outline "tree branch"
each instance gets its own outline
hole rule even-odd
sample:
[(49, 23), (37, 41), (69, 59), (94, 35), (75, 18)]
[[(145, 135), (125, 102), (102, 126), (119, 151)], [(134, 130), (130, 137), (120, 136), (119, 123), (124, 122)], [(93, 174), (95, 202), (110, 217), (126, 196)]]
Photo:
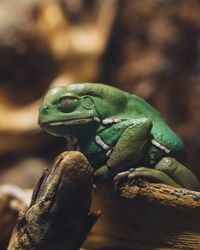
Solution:
[(80, 152), (65, 152), (58, 156), (51, 168), (44, 172), (34, 190), (31, 203), (29, 207), (26, 211), (19, 214), (18, 221), (11, 238), (8, 250), (15, 250), (19, 249), (23, 250), (46, 249), (62, 249), (75, 250), (79, 249), (91, 228), (98, 218), (99, 214), (90, 212), (92, 181), (92, 168), (86, 159)]
[(200, 193), (186, 189), (174, 187), (159, 183), (150, 183), (143, 180), (139, 179), (131, 185), (125, 185), (121, 190), (121, 197), (128, 199), (141, 199), (146, 200), (152, 203), (159, 204), (163, 207), (167, 207), (171, 209), (180, 209), (178, 210), (183, 211), (187, 210), (191, 212), (192, 210), (199, 211), (200, 214)]
[[(129, 250), (136, 249), (200, 249), (200, 193), (180, 188), (173, 187), (158, 183), (149, 183), (140, 179), (133, 181), (116, 183), (114, 192), (112, 183), (98, 185), (93, 197), (93, 206), (92, 210), (101, 209), (102, 215), (98, 222), (93, 228), (84, 246), (85, 248), (102, 250), (117, 249)], [(75, 152), (65, 152), (58, 157), (50, 169), (44, 173), (34, 190), (31, 204), (25, 212), (21, 212), (9, 245), (8, 250), (15, 250), (19, 249), (24, 250), (58, 249), (78, 250), (81, 246), (91, 228), (99, 217), (99, 213), (90, 213), (92, 182), (92, 169), (85, 157), (81, 153)]]
[(94, 199), (98, 199), (94, 203), (94, 208), (98, 207), (101, 211), (102, 215), (100, 219), (93, 229), (85, 245), (86, 248), (93, 249), (107, 250), (116, 249), (130, 250), (137, 249), (200, 249), (200, 193), (184, 189), (156, 183), (149, 183), (139, 178), (134, 181), (128, 181), (120, 183), (116, 186), (117, 196), (113, 191), (111, 185), (103, 186), (98, 187)]

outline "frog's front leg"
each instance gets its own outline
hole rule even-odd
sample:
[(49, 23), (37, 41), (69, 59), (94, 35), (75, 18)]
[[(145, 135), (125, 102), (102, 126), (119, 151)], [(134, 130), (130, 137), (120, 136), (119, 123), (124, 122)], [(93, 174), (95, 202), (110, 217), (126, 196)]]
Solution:
[(167, 184), (173, 186), (177, 187), (181, 187), (189, 189), (196, 191), (200, 191), (200, 183), (196, 176), (187, 168), (182, 164), (175, 159), (176, 158), (168, 157), (163, 157), (157, 164), (154, 169), (143, 167), (139, 167), (139, 168), (120, 173), (115, 177), (115, 181), (119, 181), (121, 178), (128, 177), (128, 179), (136, 178), (138, 177), (154, 182), (158, 182)]
[(148, 141), (149, 143), (151, 128), (152, 128), (152, 124), (150, 120), (146, 118), (139, 118), (141, 119), (136, 119), (127, 127), (118, 140), (112, 152), (105, 165), (101, 167), (96, 171), (95, 170), (94, 176), (96, 180), (103, 180), (114, 176), (123, 169), (127, 169), (128, 167), (133, 166), (142, 158), (146, 148)]

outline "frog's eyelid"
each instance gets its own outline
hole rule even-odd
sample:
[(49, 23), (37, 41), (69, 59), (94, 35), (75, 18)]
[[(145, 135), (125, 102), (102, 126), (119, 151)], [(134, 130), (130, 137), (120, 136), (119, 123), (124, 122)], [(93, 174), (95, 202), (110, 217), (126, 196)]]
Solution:
[(78, 96), (69, 94), (67, 95), (62, 96), (58, 99), (54, 101), (56, 102), (53, 103), (57, 104), (61, 102), (63, 100), (68, 100), (66, 99), (71, 100), (78, 100), (82, 99)]

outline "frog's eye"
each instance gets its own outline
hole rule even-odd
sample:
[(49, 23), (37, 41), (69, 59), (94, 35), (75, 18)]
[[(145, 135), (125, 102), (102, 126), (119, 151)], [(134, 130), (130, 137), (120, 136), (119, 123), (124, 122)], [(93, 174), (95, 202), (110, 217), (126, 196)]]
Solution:
[(60, 98), (57, 103), (59, 109), (64, 112), (71, 112), (78, 106), (79, 100), (79, 99), (73, 96), (64, 96)]

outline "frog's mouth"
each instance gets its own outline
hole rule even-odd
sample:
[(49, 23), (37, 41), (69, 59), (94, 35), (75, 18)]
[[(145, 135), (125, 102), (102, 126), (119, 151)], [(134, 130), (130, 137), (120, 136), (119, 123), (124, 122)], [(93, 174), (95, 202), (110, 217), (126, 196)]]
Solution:
[(54, 127), (61, 126), (78, 125), (87, 124), (95, 120), (92, 118), (82, 118), (80, 119), (66, 120), (60, 121), (56, 121), (44, 123), (40, 123), (40, 126), (43, 127)]

